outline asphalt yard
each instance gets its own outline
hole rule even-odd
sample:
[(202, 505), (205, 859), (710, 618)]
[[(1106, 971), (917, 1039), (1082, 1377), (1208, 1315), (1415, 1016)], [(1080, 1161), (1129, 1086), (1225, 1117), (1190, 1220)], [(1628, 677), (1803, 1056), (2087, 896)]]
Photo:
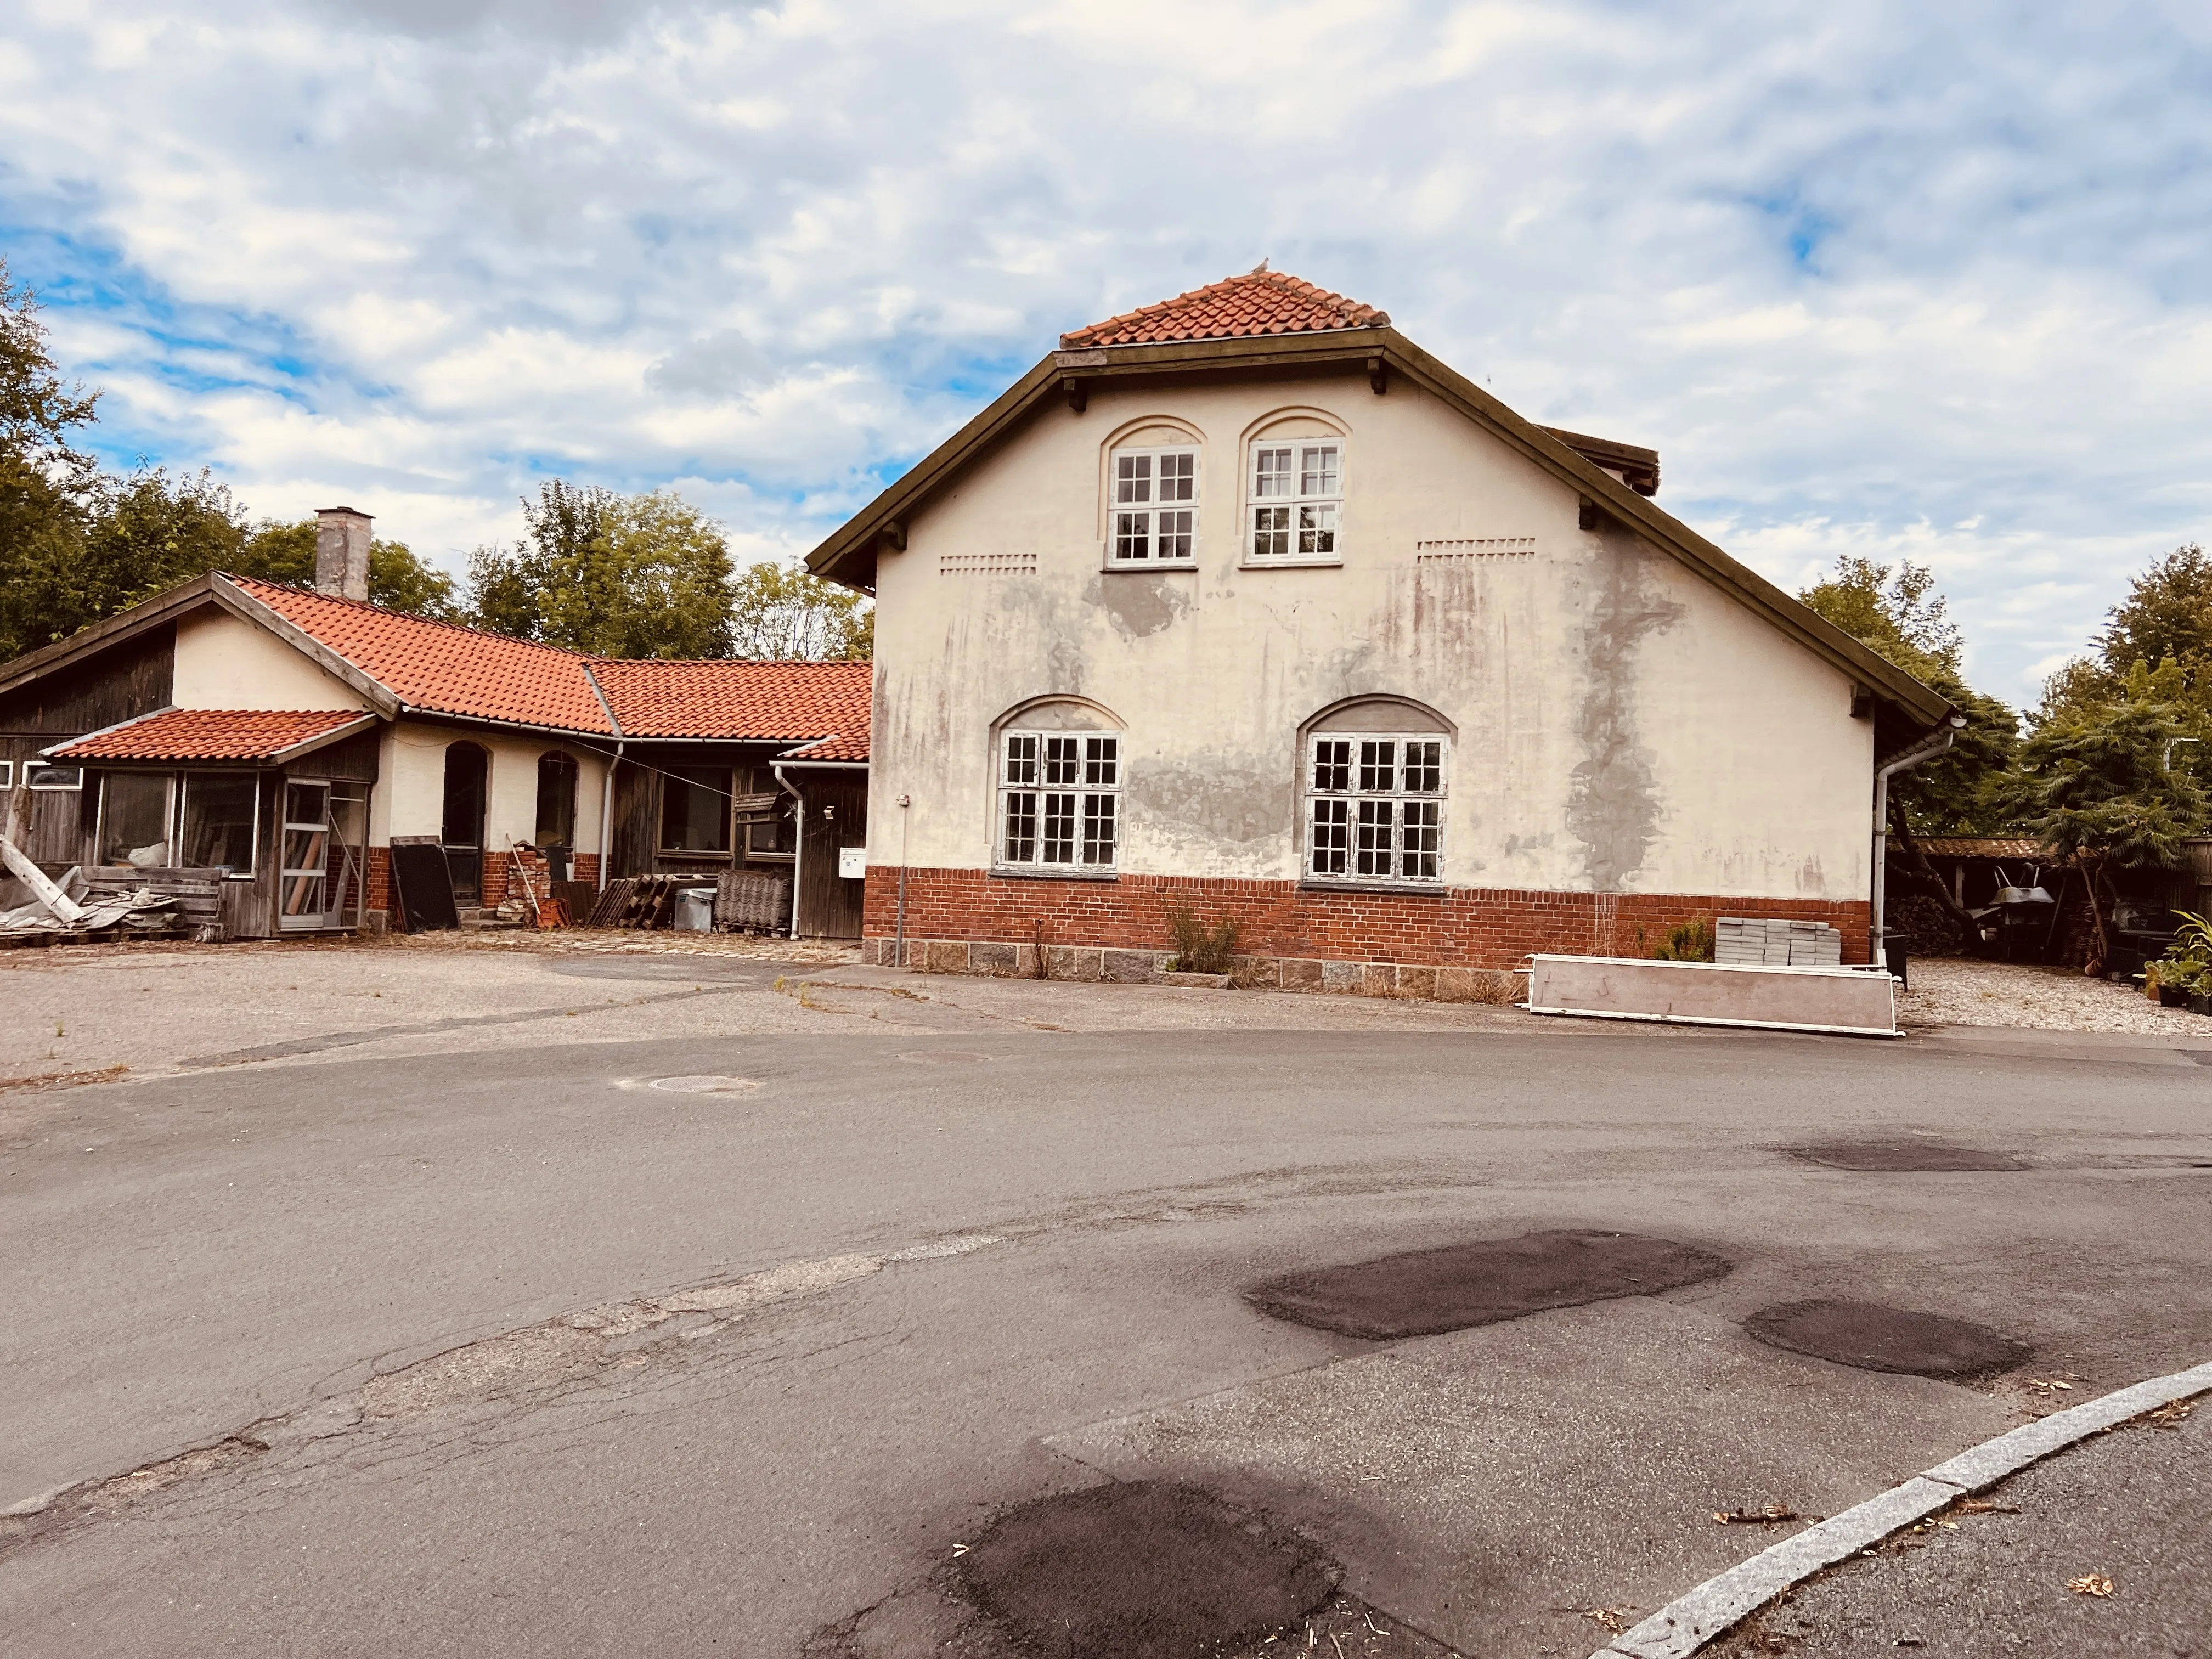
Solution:
[[(685, 953), (388, 946), (53, 954), (1, 963), (0, 1231), (11, 1363), (0, 1376), (0, 1597), (12, 1646), (37, 1654), (732, 1652), (845, 1659), (914, 1654), (1587, 1655), (1684, 1591), (1803, 1527), (2051, 1410), (2212, 1358), (2212, 1075), (2187, 1036), (1941, 1031), (1890, 1042), (1546, 1021), (1501, 1009), (1163, 988), (919, 978), (756, 945)], [(1728, 1638), (1731, 1652), (1928, 1650), (2190, 1652), (2207, 1624), (2200, 1421), (2182, 1412), (2066, 1451), (1963, 1510), (1802, 1586)]]

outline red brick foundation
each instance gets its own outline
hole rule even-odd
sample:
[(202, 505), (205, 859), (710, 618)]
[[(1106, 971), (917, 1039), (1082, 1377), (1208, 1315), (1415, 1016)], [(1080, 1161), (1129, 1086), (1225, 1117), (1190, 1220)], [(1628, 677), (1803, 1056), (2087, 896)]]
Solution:
[[(1162, 951), (1169, 945), (1168, 912), (1184, 902), (1209, 924), (1232, 917), (1242, 924), (1241, 950), (1257, 957), (1437, 968), (1510, 969), (1534, 952), (1648, 957), (1676, 925), (1722, 915), (1819, 921), (1840, 930), (1845, 962), (1868, 961), (1869, 902), (1452, 888), (1431, 894), (1335, 891), (1301, 887), (1293, 882), (1180, 878), (1127, 874), (1110, 882), (995, 878), (981, 870), (908, 869), (904, 934), (908, 940), (1034, 946), (1040, 934), (1047, 946)], [(897, 928), (899, 870), (871, 866), (866, 878), (863, 929), (870, 960), (884, 960)]]

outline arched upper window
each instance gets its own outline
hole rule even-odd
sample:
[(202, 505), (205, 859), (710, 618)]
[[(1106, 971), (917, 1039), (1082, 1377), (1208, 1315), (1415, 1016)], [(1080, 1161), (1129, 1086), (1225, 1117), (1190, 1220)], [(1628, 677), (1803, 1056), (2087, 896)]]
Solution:
[(579, 766), (575, 758), (565, 753), (555, 751), (540, 756), (538, 764), (535, 845), (574, 847)]
[(1119, 722), (1095, 705), (1081, 701), (1042, 699), (1015, 709), (995, 727), (994, 862), (1006, 870), (1046, 874), (1108, 874), (1115, 870), (1121, 836), (1123, 766)]
[(1398, 698), (1381, 698), (1339, 705), (1310, 724), (1304, 733), (1304, 878), (1310, 880), (1417, 886), (1441, 885), (1444, 873), (1443, 809), (1449, 789), (1451, 736), (1447, 722), (1425, 706)]
[(1342, 555), (1346, 436), (1340, 422), (1317, 410), (1285, 410), (1261, 422), (1248, 441), (1243, 465), (1245, 559), (1252, 563), (1338, 562)]
[(1137, 427), (1115, 440), (1108, 455), (1107, 562), (1109, 568), (1193, 563), (1196, 557), (1201, 484), (1200, 447), (1194, 436), (1176, 428), (1156, 424)]

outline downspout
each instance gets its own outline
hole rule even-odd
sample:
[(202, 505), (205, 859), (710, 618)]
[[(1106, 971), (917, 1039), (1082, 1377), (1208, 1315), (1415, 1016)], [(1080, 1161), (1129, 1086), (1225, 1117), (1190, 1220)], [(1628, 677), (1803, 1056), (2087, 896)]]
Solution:
[(615, 756), (608, 767), (603, 791), (602, 822), (597, 890), (604, 893), (608, 884), (611, 850), (611, 811), (615, 774), (621, 762), (625, 746), (623, 731), (612, 707), (588, 661), (583, 665), (584, 675), (607, 719), (611, 731), (617, 739)]
[(792, 909), (788, 937), (795, 940), (800, 938), (799, 912), (805, 819), (805, 805), (803, 795), (784, 775), (780, 760), (771, 761), (771, 770), (780, 786), (793, 796), (797, 828), (794, 842)]
[(1887, 762), (1877, 765), (1875, 775), (1869, 946), (1870, 964), (1881, 967), (1886, 962), (1886, 877), (1889, 779), (1893, 774), (1911, 769), (1951, 748), (1957, 731), (1966, 726), (1966, 717), (1954, 713), (1945, 726)]
[(615, 774), (623, 758), (624, 742), (618, 738), (615, 753), (607, 768), (604, 784), (601, 833), (598, 873), (598, 890), (604, 892), (608, 884), (611, 843), (611, 812)]

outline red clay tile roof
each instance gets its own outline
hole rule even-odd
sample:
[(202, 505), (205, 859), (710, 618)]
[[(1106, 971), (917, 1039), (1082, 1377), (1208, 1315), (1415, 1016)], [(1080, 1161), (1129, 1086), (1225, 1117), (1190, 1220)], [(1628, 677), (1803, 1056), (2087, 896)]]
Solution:
[(865, 763), (869, 759), (869, 734), (863, 721), (863, 730), (856, 736), (840, 734), (788, 752), (783, 758), (811, 762), (845, 762)]
[(834, 736), (859, 741), (859, 758), (866, 758), (869, 725), (872, 665), (866, 661), (635, 660), (594, 660), (593, 672), (627, 737), (709, 738), (799, 740)]
[(1062, 335), (1063, 349), (1187, 341), (1320, 331), (1389, 325), (1389, 314), (1282, 272), (1259, 270), (1218, 283)]
[[(1924, 836), (1917, 837), (1921, 849), (1932, 856), (2015, 860), (2039, 860), (2054, 864), (2057, 862), (2043, 845), (2033, 838), (1975, 836)], [(1902, 843), (1893, 834), (1888, 837), (1887, 845), (1892, 851), (1902, 851)]]
[(224, 761), (266, 760), (352, 724), (374, 720), (373, 712), (356, 709), (290, 711), (182, 709), (166, 709), (53, 749), (54, 757), (70, 760)]
[(388, 690), (402, 702), (416, 708), (609, 736), (615, 732), (585, 671), (587, 659), (565, 650), (394, 612), (361, 602), (234, 575), (226, 579), (248, 597), (267, 606)]
[(226, 579), (416, 708), (610, 737), (618, 734), (606, 711), (613, 708), (621, 736), (791, 742), (836, 738), (845, 747), (836, 758), (867, 758), (872, 665), (866, 661), (607, 660), (460, 626), (400, 615), (370, 605), (234, 575)]

